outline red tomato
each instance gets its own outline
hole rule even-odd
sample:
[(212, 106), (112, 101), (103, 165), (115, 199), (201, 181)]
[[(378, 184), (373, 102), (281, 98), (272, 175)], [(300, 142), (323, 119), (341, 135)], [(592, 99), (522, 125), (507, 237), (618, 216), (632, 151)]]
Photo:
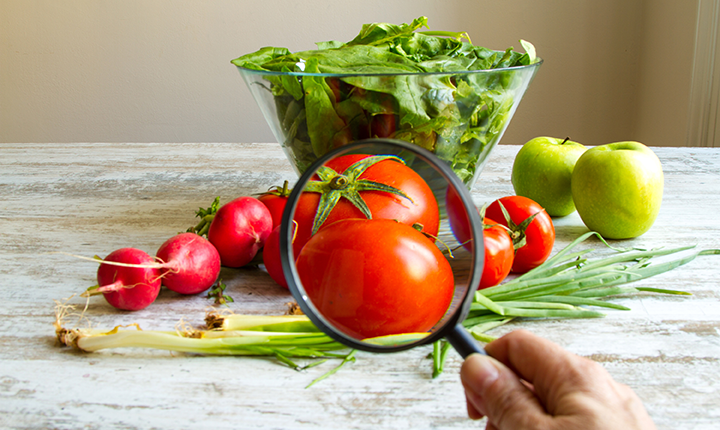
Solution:
[[(386, 159), (367, 168), (358, 178), (386, 184), (403, 191), (410, 199), (384, 191), (359, 191), (360, 195), (368, 207), (374, 219), (392, 219), (407, 225), (422, 224), (424, 232), (432, 236), (437, 236), (439, 225), (439, 210), (434, 194), (422, 177), (409, 167), (391, 159)], [(320, 200), (320, 193), (304, 193), (299, 199), (293, 219), (298, 223), (295, 244), (302, 246), (311, 237), (313, 224)], [(366, 218), (361, 211), (345, 198), (341, 198), (330, 213), (324, 225), (328, 225), (339, 220), (349, 218)], [(340, 174), (354, 163), (370, 156), (361, 154), (343, 156), (330, 160), (326, 165)]]
[(380, 138), (391, 137), (395, 133), (396, 129), (396, 116), (393, 114), (377, 114), (372, 117), (370, 122), (371, 136)]
[(297, 259), (298, 274), (309, 297), (321, 314), (340, 330), (358, 339), (394, 334), (424, 332), (432, 328), (445, 314), (451, 303), (454, 291), (453, 273), (449, 263), (437, 246), (419, 231), (408, 225), (385, 219), (356, 219), (342, 220), (326, 226), (310, 239), (301, 251)]
[(288, 181), (284, 181), (283, 187), (275, 187), (269, 191), (259, 196), (258, 199), (267, 207), (271, 214), (274, 228), (280, 225), (284, 209), (287, 202), (290, 191), (288, 187)]
[(279, 237), (279, 233), (280, 227), (278, 226), (272, 230), (265, 243), (262, 254), (263, 262), (268, 273), (273, 280), (281, 286), (287, 289), (288, 285), (284, 275), (280, 256)]
[(463, 206), (462, 201), (455, 188), (451, 186), (449, 186), (446, 192), (446, 203), (448, 219), (450, 224), (450, 227), (457, 241), (462, 244), (468, 251), (472, 251), (472, 246), (469, 215)]
[[(497, 285), (509, 275), (514, 259), (514, 248), (513, 241), (507, 230), (492, 219), (485, 218), (483, 222), (484, 262), (482, 274), (478, 289), (482, 289)], [(446, 202), (448, 217), (452, 231), (458, 241), (464, 245), (467, 250), (472, 251), (469, 217), (462, 205), (462, 201), (453, 187), (449, 187), (446, 196)]]
[(511, 270), (514, 259), (514, 248), (512, 239), (506, 229), (497, 222), (489, 218), (485, 218), (483, 235), (484, 243), (484, 263), (482, 276), (479, 286), (479, 290), (497, 285), (507, 277)]
[(326, 77), (326, 82), (333, 95), (333, 99), (336, 104), (347, 98), (353, 87), (348, 84), (344, 81), (338, 78), (334, 77)]
[(341, 147), (352, 143), (355, 139), (352, 134), (352, 131), (348, 127), (344, 127), (333, 136), (331, 140), (330, 144), (333, 149)]
[[(524, 273), (542, 264), (551, 254), (555, 238), (555, 232), (552, 220), (545, 210), (539, 204), (528, 198), (520, 196), (508, 196), (495, 201), (487, 208), (485, 215), (510, 228), (514, 232), (513, 239), (516, 248), (512, 271), (519, 273)], [(505, 217), (498, 202), (502, 203), (510, 217), (510, 223)], [(533, 215), (536, 215), (527, 226), (523, 226), (523, 222)]]
[(340, 87), (341, 83), (340, 79), (336, 78), (328, 78), (327, 77), (326, 82), (333, 94), (333, 98), (335, 102), (340, 102), (341, 100), (341, 92)]
[[(273, 280), (281, 286), (288, 289), (288, 285), (283, 271), (280, 252), (279, 237), (280, 227), (276, 226), (268, 237), (263, 248), (263, 262), (268, 273)], [(300, 247), (293, 244), (293, 250), (295, 258), (299, 255)]]

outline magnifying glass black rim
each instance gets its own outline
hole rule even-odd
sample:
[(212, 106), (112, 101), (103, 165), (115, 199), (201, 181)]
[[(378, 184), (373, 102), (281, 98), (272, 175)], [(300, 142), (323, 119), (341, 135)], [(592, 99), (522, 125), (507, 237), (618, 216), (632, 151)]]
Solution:
[(484, 258), (484, 246), (473, 246), (473, 263), (469, 281), (469, 286), (458, 310), (445, 322), (443, 327), (431, 333), (420, 341), (393, 345), (376, 345), (353, 338), (337, 330), (320, 315), (322, 315), (303, 293), (294, 262), (292, 243), (293, 231), (292, 226), (295, 211), (299, 198), (305, 187), (317, 170), (329, 160), (345, 153), (353, 153), (363, 147), (374, 145), (396, 146), (418, 154), (428, 163), (437, 169), (448, 182), (456, 189), (468, 216), (473, 237), (477, 243), (483, 244), (482, 222), (468, 190), (465, 185), (446, 163), (429, 151), (419, 146), (400, 140), (379, 138), (361, 140), (332, 150), (314, 162), (299, 179), (289, 195), (282, 217), (279, 235), (281, 264), (290, 291), (305, 315), (322, 331), (335, 340), (351, 348), (371, 352), (393, 352), (405, 350), (424, 344), (430, 343), (444, 337), (463, 321), (468, 314), (473, 297), (482, 274)]

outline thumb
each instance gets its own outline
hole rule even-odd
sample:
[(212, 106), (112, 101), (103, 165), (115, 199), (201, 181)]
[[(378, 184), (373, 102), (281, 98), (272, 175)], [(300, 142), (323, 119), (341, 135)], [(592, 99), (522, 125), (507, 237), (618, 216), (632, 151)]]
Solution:
[[(465, 359), (460, 372), (461, 380), (465, 390), (469, 409), (471, 404), (479, 414), (486, 416), (491, 424), (499, 430), (508, 429), (536, 428), (551, 418), (545, 411), (535, 396), (509, 368), (491, 357), (478, 354), (472, 354)], [(471, 418), (478, 415), (470, 413)]]

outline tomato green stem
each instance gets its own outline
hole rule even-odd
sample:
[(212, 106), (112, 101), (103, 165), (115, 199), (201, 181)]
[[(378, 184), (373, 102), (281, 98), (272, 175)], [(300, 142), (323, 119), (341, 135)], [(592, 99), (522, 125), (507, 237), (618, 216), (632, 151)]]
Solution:
[(289, 187), (289, 181), (285, 180), (282, 187), (276, 186), (271, 187), (268, 191), (261, 193), (260, 192), (260, 196), (265, 195), (273, 195), (283, 197), (289, 197), (291, 190)]
[(334, 190), (340, 190), (344, 189), (348, 186), (349, 182), (349, 180), (346, 176), (342, 175), (338, 175), (331, 179), (329, 183), (329, 187)]
[(321, 193), (320, 202), (313, 223), (312, 234), (315, 234), (324, 223), (341, 198), (345, 198), (355, 206), (367, 219), (371, 219), (372, 215), (360, 193), (364, 191), (381, 191), (397, 195), (412, 201), (403, 191), (389, 185), (360, 178), (367, 168), (386, 160), (392, 160), (404, 164), (403, 160), (397, 156), (387, 155), (378, 155), (365, 158), (354, 163), (342, 172), (337, 172), (328, 166), (321, 166), (316, 173), (321, 180), (308, 182), (305, 188), (305, 192)]

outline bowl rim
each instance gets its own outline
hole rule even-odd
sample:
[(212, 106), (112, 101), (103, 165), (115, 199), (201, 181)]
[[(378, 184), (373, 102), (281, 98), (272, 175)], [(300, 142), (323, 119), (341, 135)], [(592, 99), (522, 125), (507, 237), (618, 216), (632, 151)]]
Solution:
[(409, 72), (387, 73), (363, 73), (359, 72), (345, 73), (321, 73), (276, 71), (255, 69), (244, 67), (234, 64), (241, 72), (245, 72), (254, 73), (262, 75), (275, 76), (318, 77), (337, 77), (341, 78), (354, 77), (378, 77), (415, 76), (466, 75), (492, 73), (507, 71), (516, 71), (524, 69), (536, 68), (543, 64), (544, 60), (540, 57), (536, 57), (536, 61), (530, 64), (517, 66), (488, 69), (470, 70), (448, 71), (426, 72)]

